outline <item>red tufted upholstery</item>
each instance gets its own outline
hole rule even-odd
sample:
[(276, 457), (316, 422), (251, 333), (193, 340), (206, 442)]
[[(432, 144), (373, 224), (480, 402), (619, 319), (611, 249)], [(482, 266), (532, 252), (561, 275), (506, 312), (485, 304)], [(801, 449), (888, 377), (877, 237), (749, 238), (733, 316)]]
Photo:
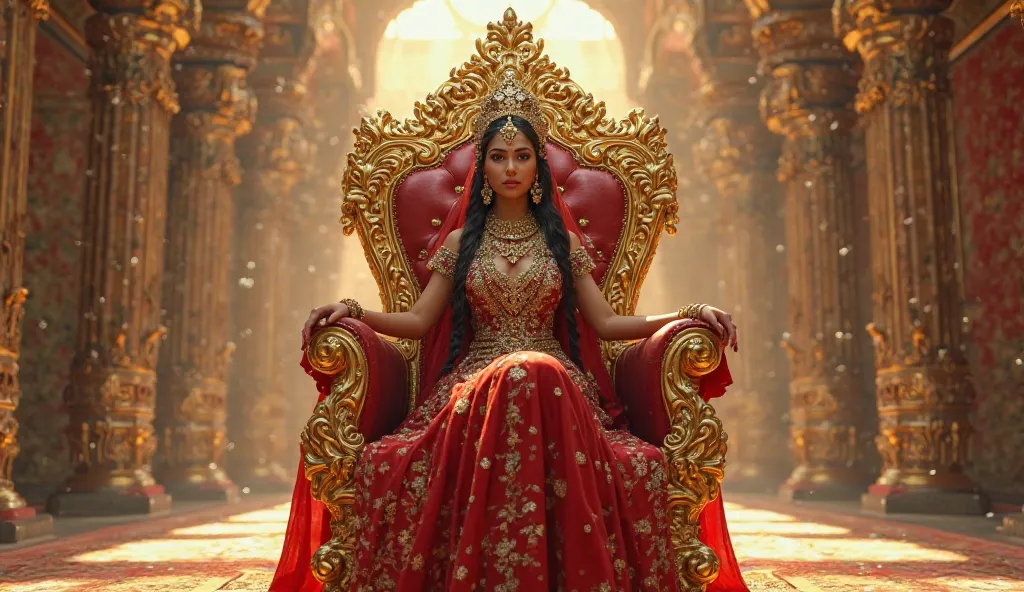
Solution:
[[(450, 153), (439, 167), (417, 171), (407, 176), (395, 192), (395, 203), (397, 230), (420, 286), (424, 286), (429, 277), (426, 267), (426, 255), (431, 249), (439, 229), (434, 220), (443, 222), (458, 199), (455, 188), (464, 182), (474, 162), (474, 148), (472, 144), (465, 144)], [(580, 167), (570, 152), (550, 142), (547, 147), (549, 161), (556, 183), (564, 189), (563, 196), (578, 221), (585, 218), (588, 222), (582, 230), (594, 244), (597, 267), (594, 278), (603, 278), (620, 240), (625, 213), (626, 201), (623, 187), (615, 175), (601, 169)]]

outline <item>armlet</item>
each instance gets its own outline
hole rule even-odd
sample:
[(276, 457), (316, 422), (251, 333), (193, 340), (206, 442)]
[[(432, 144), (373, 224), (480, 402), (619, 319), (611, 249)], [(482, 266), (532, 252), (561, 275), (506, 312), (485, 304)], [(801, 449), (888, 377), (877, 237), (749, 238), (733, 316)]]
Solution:
[(580, 246), (570, 254), (570, 262), (572, 269), (573, 275), (578, 278), (591, 273), (597, 267), (590, 256), (588, 251), (582, 246)]
[(427, 264), (427, 269), (438, 273), (450, 279), (453, 277), (457, 258), (457, 254), (442, 245), (438, 250), (430, 259)]

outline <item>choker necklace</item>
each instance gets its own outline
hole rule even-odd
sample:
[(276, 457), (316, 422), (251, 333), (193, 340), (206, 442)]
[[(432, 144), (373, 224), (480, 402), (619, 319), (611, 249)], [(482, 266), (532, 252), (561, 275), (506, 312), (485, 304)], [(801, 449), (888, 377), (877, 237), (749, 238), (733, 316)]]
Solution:
[(486, 230), (496, 238), (508, 241), (519, 241), (530, 237), (539, 231), (539, 227), (535, 219), (532, 215), (529, 214), (515, 221), (509, 221), (503, 220), (493, 215), (488, 217), (485, 224)]
[(535, 240), (526, 240), (537, 235), (539, 228), (532, 214), (515, 221), (505, 221), (491, 215), (486, 221), (486, 230), (492, 239), (492, 243), (500, 255), (514, 265), (533, 250), (535, 244)]

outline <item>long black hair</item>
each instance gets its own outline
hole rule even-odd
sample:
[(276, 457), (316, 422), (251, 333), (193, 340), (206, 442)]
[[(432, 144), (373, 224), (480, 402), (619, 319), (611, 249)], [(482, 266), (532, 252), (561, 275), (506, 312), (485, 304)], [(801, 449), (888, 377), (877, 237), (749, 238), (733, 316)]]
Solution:
[[(470, 324), (470, 308), (466, 291), (466, 281), (471, 264), (482, 243), (487, 216), (494, 206), (484, 204), (481, 193), (486, 178), (484, 170), (486, 147), (507, 122), (507, 118), (499, 118), (489, 125), (481, 141), (481, 146), (476, 158), (474, 180), (460, 241), (459, 251), (453, 277), (452, 312), (452, 330), (448, 357), (441, 375), (449, 373), (463, 349), (464, 339)], [(569, 357), (579, 368), (583, 368), (579, 346), (579, 332), (576, 320), (574, 278), (570, 264), (569, 237), (560, 213), (554, 206), (552, 180), (549, 163), (540, 154), (539, 137), (526, 119), (513, 116), (512, 121), (516, 128), (531, 141), (537, 161), (537, 172), (543, 192), (541, 204), (535, 204), (531, 198), (527, 200), (548, 248), (557, 264), (562, 277), (562, 290), (559, 309), (566, 318), (569, 341)]]

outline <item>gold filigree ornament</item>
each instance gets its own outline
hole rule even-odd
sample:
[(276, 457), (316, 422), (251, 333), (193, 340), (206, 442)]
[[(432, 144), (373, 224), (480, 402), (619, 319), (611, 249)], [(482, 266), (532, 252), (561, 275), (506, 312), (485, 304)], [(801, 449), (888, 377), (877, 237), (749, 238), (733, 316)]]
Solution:
[(715, 335), (707, 329), (688, 329), (677, 335), (666, 350), (662, 362), (662, 392), (671, 427), (663, 445), (667, 472), (667, 487), (671, 542), (675, 553), (674, 564), (681, 590), (700, 592), (718, 577), (720, 562), (713, 550), (699, 541), (699, 516), (705, 505), (719, 496), (721, 483), (724, 476), (727, 437), (713, 407), (702, 399), (699, 392), (700, 378), (718, 367), (722, 353)]
[(1010, 12), (1011, 18), (1014, 17), (1019, 18), (1023, 27), (1024, 25), (1024, 0), (1013, 0), (1010, 8)]
[(355, 550), (355, 518), (352, 511), (355, 497), (355, 469), (366, 440), (358, 430), (359, 419), (365, 401), (367, 389), (366, 356), (357, 339), (350, 332), (338, 327), (329, 327), (315, 333), (306, 349), (306, 356), (312, 367), (322, 373), (334, 377), (329, 395), (317, 405), (301, 436), (305, 477), (310, 480), (312, 496), (325, 504), (332, 514), (331, 539), (317, 550), (311, 560), (311, 568), (315, 577), (325, 584), (325, 592), (348, 590)]
[[(357, 233), (382, 297), (384, 312), (410, 311), (421, 290), (398, 234), (394, 195), (402, 179), (419, 170), (436, 168), (447, 154), (471, 140), (481, 131), (475, 120), (519, 115), (532, 122), (538, 135), (570, 151), (580, 166), (604, 169), (621, 182), (626, 200), (621, 238), (600, 285), (616, 313), (632, 314), (663, 229), (674, 235), (678, 208), (675, 194), (678, 184), (671, 154), (667, 153), (665, 135), (657, 120), (637, 108), (624, 119), (611, 119), (603, 102), (597, 102), (543, 53), (544, 41), (534, 39), (532, 24), (519, 21), (513, 9), (507, 9), (501, 22), (488, 24), (486, 38), (476, 43), (476, 55), (453, 71), (451, 77), (414, 107), (414, 117), (400, 122), (384, 109), (360, 122), (344, 174), (341, 224), (346, 234)], [(401, 340), (397, 344), (410, 364), (410, 406), (418, 389), (419, 341)], [(527, 98), (520, 105), (518, 90), (499, 99), (495, 90), (519, 88)], [(605, 347), (609, 360), (619, 348)], [(527, 103), (535, 99), (536, 113)], [(492, 105), (484, 117), (486, 100)]]

